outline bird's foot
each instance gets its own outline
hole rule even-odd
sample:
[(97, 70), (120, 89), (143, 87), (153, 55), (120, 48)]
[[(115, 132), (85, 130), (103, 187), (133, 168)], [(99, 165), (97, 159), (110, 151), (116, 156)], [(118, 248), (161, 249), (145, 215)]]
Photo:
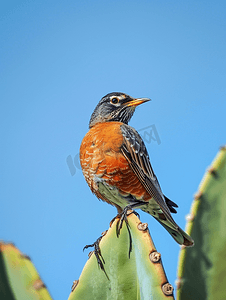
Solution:
[(119, 214), (114, 218), (120, 217), (116, 225), (116, 232), (118, 238), (121, 230), (123, 225), (124, 220), (128, 231), (129, 237), (129, 258), (132, 251), (132, 236), (130, 230), (129, 222), (128, 221), (127, 216), (133, 213), (137, 216), (140, 217), (138, 213), (133, 210), (131, 206), (126, 206), (123, 210), (121, 214)]
[(139, 218), (140, 218), (140, 216), (136, 211), (132, 209), (132, 207), (128, 205), (129, 206), (127, 206), (123, 209), (122, 213), (118, 214), (111, 222), (111, 224), (112, 224), (114, 220), (118, 217), (120, 218), (117, 224), (116, 229), (117, 237), (119, 237), (120, 233), (121, 230), (123, 225), (123, 222), (124, 220), (127, 226), (128, 224), (127, 228), (129, 225), (127, 217), (128, 216), (133, 213)]
[(128, 221), (127, 216), (127, 215), (131, 214), (133, 212), (130, 206), (126, 206), (123, 210), (121, 214), (119, 214), (120, 217), (117, 223), (116, 227), (116, 231), (117, 237), (119, 237), (121, 229), (122, 229), (123, 224), (124, 220), (127, 226), (128, 224), (127, 229), (129, 225)]
[(94, 247), (94, 250), (93, 251), (96, 257), (97, 261), (98, 264), (101, 269), (105, 274), (109, 281), (109, 278), (105, 270), (104, 266), (105, 262), (103, 257), (101, 253), (100, 246), (99, 247), (100, 242), (103, 237), (107, 232), (107, 231), (108, 230), (104, 231), (101, 235), (93, 244), (87, 245), (83, 248), (83, 252), (86, 248), (87, 249), (91, 247)]

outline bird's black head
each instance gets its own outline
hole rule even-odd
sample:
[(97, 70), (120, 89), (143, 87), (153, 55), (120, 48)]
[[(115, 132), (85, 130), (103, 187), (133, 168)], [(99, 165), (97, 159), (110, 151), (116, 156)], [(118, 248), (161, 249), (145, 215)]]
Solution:
[(97, 124), (98, 123), (113, 121), (124, 122), (122, 123), (128, 124), (135, 110), (136, 106), (140, 105), (141, 104), (150, 100), (149, 98), (138, 98), (136, 99), (131, 97), (126, 94), (118, 92), (112, 92), (103, 97), (98, 104), (95, 109), (91, 117), (89, 125), (90, 128)]

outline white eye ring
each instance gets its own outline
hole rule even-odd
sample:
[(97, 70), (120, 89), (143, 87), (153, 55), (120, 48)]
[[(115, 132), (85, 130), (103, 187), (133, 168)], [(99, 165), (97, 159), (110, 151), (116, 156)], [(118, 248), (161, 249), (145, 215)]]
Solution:
[(114, 97), (109, 101), (113, 104), (118, 104), (119, 103), (119, 99), (115, 97)]

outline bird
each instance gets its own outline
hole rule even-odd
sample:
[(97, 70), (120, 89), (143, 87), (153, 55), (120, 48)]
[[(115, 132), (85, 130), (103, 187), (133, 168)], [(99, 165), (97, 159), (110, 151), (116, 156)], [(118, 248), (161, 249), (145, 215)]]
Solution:
[(134, 98), (122, 92), (111, 92), (103, 97), (98, 103), (91, 116), (89, 124), (89, 130), (83, 139), (80, 148), (80, 162), (83, 174), (88, 185), (97, 198), (115, 206), (119, 214), (125, 219), (128, 210), (140, 209), (154, 217), (169, 233), (177, 243), (188, 247), (194, 245), (193, 239), (177, 225), (170, 213), (176, 213), (177, 204), (164, 195), (157, 178), (153, 170), (145, 144), (138, 132), (128, 124), (138, 106), (143, 103), (150, 101), (150, 98)]

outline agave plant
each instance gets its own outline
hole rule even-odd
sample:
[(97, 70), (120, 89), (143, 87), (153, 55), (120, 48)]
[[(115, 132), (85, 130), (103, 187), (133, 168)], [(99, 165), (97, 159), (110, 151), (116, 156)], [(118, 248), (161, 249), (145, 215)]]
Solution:
[(169, 284), (161, 262), (161, 254), (157, 252), (150, 235), (147, 223), (141, 223), (138, 217), (131, 213), (127, 218), (132, 240), (132, 245), (130, 245), (130, 238), (125, 223), (118, 238), (116, 234), (117, 224), (118, 220), (116, 219), (111, 226), (100, 242), (101, 256), (105, 272), (100, 271), (95, 255), (91, 253), (90, 257), (84, 268), (79, 280), (75, 281), (70, 295), (69, 300), (86, 299), (121, 299), (125, 300), (138, 299), (174, 299), (173, 294), (173, 286)]
[(195, 241), (195, 246), (189, 250), (185, 248), (181, 250), (179, 261), (177, 287), (177, 296), (178, 300), (196, 299), (200, 300), (213, 299), (221, 300), (226, 299), (226, 209), (226, 147), (222, 147), (220, 151), (210, 167), (207, 171), (194, 198), (186, 229), (189, 235), (190, 233)]
[[(132, 213), (127, 216), (128, 224), (124, 223), (119, 236), (117, 236), (117, 218), (111, 225), (108, 231), (104, 233), (96, 252), (92, 251), (79, 279), (74, 281), (68, 300), (123, 299), (133, 300), (142, 299), (146, 300), (155, 299), (174, 299), (172, 286), (168, 281), (162, 265), (161, 254), (157, 252), (152, 240), (146, 223), (141, 223), (139, 219)], [(179, 258), (177, 288), (177, 300), (184, 300), (213, 300), (226, 299), (226, 229), (226, 147), (222, 147), (219, 153), (205, 175), (195, 196), (188, 219), (186, 230), (195, 240), (195, 246), (191, 248), (182, 247)], [(14, 245), (0, 242), (0, 300), (37, 299), (47, 300), (52, 299), (38, 273), (35, 269), (28, 256), (22, 254)]]
[(51, 300), (51, 297), (29, 257), (20, 252), (13, 244), (0, 242), (0, 300), (33, 300), (40, 299)]

